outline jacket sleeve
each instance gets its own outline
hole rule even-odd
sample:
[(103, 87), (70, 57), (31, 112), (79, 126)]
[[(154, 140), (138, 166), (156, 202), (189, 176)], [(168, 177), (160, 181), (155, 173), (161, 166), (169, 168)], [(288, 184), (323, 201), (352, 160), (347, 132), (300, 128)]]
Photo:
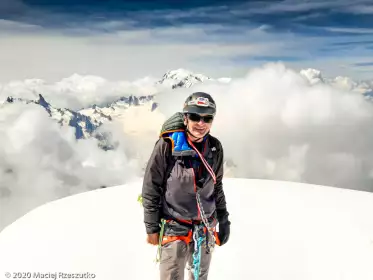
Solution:
[(228, 219), (229, 213), (227, 210), (225, 192), (224, 194), (222, 179), (223, 181), (224, 167), (224, 153), (223, 148), (220, 142), (218, 142), (219, 147), (218, 152), (219, 150), (218, 159), (216, 177), (216, 182), (214, 191), (216, 204), (216, 208), (217, 218), (219, 222), (219, 223), (223, 223), (228, 222)]
[(143, 181), (142, 192), (142, 201), (144, 212), (144, 221), (147, 234), (156, 233), (160, 231), (160, 227), (159, 226), (161, 218), (161, 203), (162, 191), (165, 178), (164, 179), (167, 168), (167, 161), (168, 143), (161, 137), (156, 143), (153, 150), (146, 167)]

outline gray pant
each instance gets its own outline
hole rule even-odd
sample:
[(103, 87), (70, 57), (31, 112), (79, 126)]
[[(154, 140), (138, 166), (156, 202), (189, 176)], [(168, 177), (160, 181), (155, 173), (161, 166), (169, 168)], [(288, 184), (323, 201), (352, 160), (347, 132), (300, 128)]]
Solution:
[[(160, 262), (160, 280), (184, 280), (184, 274), (187, 263), (188, 265), (188, 280), (194, 280), (193, 272), (189, 269), (193, 262), (194, 242), (192, 242), (187, 245), (184, 241), (180, 240), (176, 240), (168, 243), (162, 246), (162, 250)], [(211, 260), (211, 256), (212, 252), (206, 255), (206, 250), (202, 245), (201, 252), (201, 259), (199, 280), (207, 280), (209, 268)]]

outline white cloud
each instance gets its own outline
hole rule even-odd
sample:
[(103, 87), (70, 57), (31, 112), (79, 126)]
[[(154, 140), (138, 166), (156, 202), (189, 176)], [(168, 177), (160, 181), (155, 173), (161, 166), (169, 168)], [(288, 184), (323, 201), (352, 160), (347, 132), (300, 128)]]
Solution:
[(156, 79), (152, 77), (147, 77), (131, 81), (110, 81), (101, 77), (91, 75), (83, 76), (74, 74), (69, 77), (65, 78), (55, 83), (49, 83), (40, 79), (30, 79), (14, 81), (0, 86), (0, 100), (4, 100), (9, 96), (29, 99), (33, 100), (38, 99), (41, 93), (52, 105), (63, 108), (68, 108), (74, 110), (78, 110), (95, 104), (101, 106), (112, 103), (121, 97), (126, 97), (130, 95), (137, 95), (142, 96), (153, 95), (163, 87), (155, 85)]
[[(49, 200), (103, 185), (120, 184), (139, 174), (149, 156), (165, 118), (182, 109), (182, 105), (189, 92), (200, 90), (210, 92), (217, 101), (218, 114), (211, 133), (221, 139), (229, 165), (235, 165), (231, 172), (234, 176), (252, 178), (264, 178), (296, 181), (373, 191), (372, 186), (373, 154), (371, 146), (373, 136), (371, 124), (373, 116), (372, 106), (360, 94), (352, 93), (348, 87), (342, 89), (321, 83), (310, 84), (304, 76), (279, 64), (270, 65), (254, 69), (241, 78), (232, 79), (229, 83), (210, 82), (184, 89), (158, 91), (156, 100), (161, 106), (154, 112), (150, 112), (149, 106), (132, 107), (114, 122), (103, 125), (102, 130), (111, 131), (114, 139), (120, 143), (118, 151), (105, 152), (99, 149), (95, 140), (75, 141), (73, 129), (59, 126), (43, 109), (34, 105), (5, 104), (0, 110), (0, 154), (2, 206), (1, 213), (8, 213), (1, 223), (5, 224), (29, 209)], [(96, 99), (101, 99), (113, 85), (121, 85), (120, 80), (115, 82), (98, 77), (81, 78), (77, 75), (57, 85), (66, 87), (72, 91), (66, 92), (66, 104), (83, 104)], [(63, 94), (57, 94), (56, 84), (48, 84), (40, 79), (3, 85), (8, 94), (33, 96), (35, 87), (43, 88), (43, 94), (63, 104)], [(123, 82), (128, 91), (146, 92), (151, 88), (152, 79), (134, 82)]]
[[(4, 37), (0, 46), (0, 62), (2, 66), (0, 70), (0, 82), (8, 82), (15, 79), (39, 78), (55, 82), (74, 73), (82, 75), (96, 75), (112, 80), (131, 80), (150, 75), (159, 76), (168, 70), (183, 67), (194, 69), (201, 72), (210, 72), (214, 74), (226, 72), (227, 68), (222, 64), (218, 67), (209, 66), (206, 62), (211, 58), (222, 61), (226, 58), (236, 54), (242, 54), (246, 55), (253, 54), (267, 50), (271, 48), (270, 44), (255, 43), (251, 44), (243, 43), (222, 44), (210, 43), (202, 40), (198, 43), (198, 39), (204, 35), (196, 36), (190, 43), (178, 42), (172, 39), (172, 34), (178, 31), (169, 30), (149, 31), (134, 31), (120, 32), (116, 34), (79, 37), (45, 34), (29, 36), (21, 35)], [(157, 36), (164, 36), (163, 40), (158, 39)]]
[(4, 226), (33, 208), (54, 199), (97, 188), (101, 186), (110, 186), (131, 180), (140, 170), (133, 161), (127, 158), (125, 151), (121, 147), (115, 152), (105, 152), (97, 147), (97, 143), (94, 139), (81, 141), (76, 141), (73, 129), (69, 127), (62, 127), (49, 117), (42, 107), (30, 104), (4, 104), (0, 109), (0, 195), (1, 215), (0, 228)]
[(373, 28), (351, 28), (333, 27), (324, 27), (324, 29), (333, 32), (345, 33), (358, 34), (372, 34), (373, 32)]
[(6, 31), (15, 32), (15, 31), (20, 32), (24, 32), (41, 31), (42, 29), (41, 27), (36, 25), (18, 22), (16, 21), (0, 19), (0, 31), (2, 32)]
[[(344, 37), (338, 39), (334, 38), (300, 37), (290, 32), (275, 32), (266, 24), (258, 27), (252, 24), (247, 25), (195, 24), (186, 24), (175, 26), (131, 29), (136, 22), (131, 18), (124, 20), (111, 20), (89, 24), (85, 22), (74, 21), (69, 28), (63, 27), (45, 28), (30, 24), (0, 20), (0, 30), (6, 30), (0, 34), (0, 65), (0, 83), (16, 79), (40, 78), (54, 83), (73, 74), (99, 76), (111, 80), (131, 80), (146, 76), (159, 76), (168, 70), (183, 67), (206, 73), (212, 76), (238, 76), (259, 63), (251, 59), (256, 56), (270, 56), (279, 57), (294, 56), (304, 60), (300, 62), (288, 63), (291, 67), (304, 66), (321, 69), (326, 73), (331, 72), (335, 75), (346, 75), (346, 72), (335, 64), (334, 59), (338, 57), (338, 64), (352, 64), (357, 53), (360, 61), (371, 59), (370, 52), (359, 48), (343, 53), (342, 57), (337, 51), (329, 57), (317, 50), (335, 41), (348, 40), (355, 31), (369, 35), (370, 29), (344, 29), (329, 27), (320, 27), (321, 30), (344, 32)], [(348, 65), (349, 76), (358, 77), (367, 77), (369, 73), (363, 73), (358, 69)], [(60, 15), (61, 20), (67, 20), (66, 16)], [(177, 12), (169, 14), (177, 17)], [(150, 16), (145, 13), (140, 16)], [(200, 12), (205, 13), (204, 8)]]
[[(251, 71), (245, 78), (233, 80), (230, 84), (220, 85), (197, 85), (192, 90), (204, 90), (212, 93), (218, 104), (218, 114), (211, 134), (220, 137), (226, 150), (226, 157), (236, 165), (235, 176), (253, 178), (263, 178), (301, 181), (350, 188), (355, 188), (372, 191), (369, 173), (373, 167), (371, 147), (372, 137), (371, 123), (373, 116), (371, 104), (366, 101), (361, 94), (351, 93), (347, 88), (341, 89), (325, 84), (318, 84), (311, 86), (307, 79), (297, 73), (278, 64)], [(170, 94), (159, 95), (160, 108), (167, 115), (180, 108), (183, 100), (190, 90), (182, 89)]]
[[(351, 6), (351, 2), (343, 0), (337, 1), (330, 0), (322, 1), (316, 1), (318, 0), (310, 1), (286, 0), (280, 1), (274, 1), (270, 3), (263, 1), (255, 3), (246, 3), (241, 5), (237, 5), (237, 8), (234, 8), (235, 13), (244, 15), (251, 14), (272, 14), (286, 12), (308, 12), (321, 9), (331, 9), (340, 10), (347, 9)], [(363, 5), (369, 1), (365, 0), (358, 0), (353, 3), (356, 5)], [(262, 7), (265, 6), (265, 8)]]
[(373, 6), (371, 5), (353, 5), (355, 6), (351, 6), (346, 10), (349, 12), (356, 14), (373, 14)]

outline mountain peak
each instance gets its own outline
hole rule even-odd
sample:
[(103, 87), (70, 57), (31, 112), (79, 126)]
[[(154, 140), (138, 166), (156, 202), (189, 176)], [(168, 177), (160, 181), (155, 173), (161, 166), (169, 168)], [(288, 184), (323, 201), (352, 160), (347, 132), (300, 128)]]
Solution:
[(194, 73), (188, 70), (183, 68), (178, 68), (180, 69), (171, 70), (165, 73), (162, 78), (157, 84), (161, 84), (172, 87), (173, 89), (176, 88), (181, 87), (188, 88), (197, 83), (199, 83), (203, 82), (207, 80), (211, 80), (211, 78), (201, 74)]
[(39, 96), (39, 100), (34, 103), (36, 103), (40, 105), (45, 108), (47, 112), (51, 115), (51, 112), (50, 105), (40, 93)]

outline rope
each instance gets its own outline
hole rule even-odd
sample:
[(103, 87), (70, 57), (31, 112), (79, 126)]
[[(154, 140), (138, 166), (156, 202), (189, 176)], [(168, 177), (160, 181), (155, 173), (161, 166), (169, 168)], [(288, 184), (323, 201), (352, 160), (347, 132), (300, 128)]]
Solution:
[[(207, 249), (207, 253), (209, 253), (211, 249), (212, 247), (213, 249), (216, 240), (214, 234), (213, 229), (209, 223), (203, 208), (200, 198), (199, 192), (197, 190), (196, 197), (197, 201), (198, 209), (201, 215), (202, 220), (209, 233), (210, 237), (208, 240)], [(211, 175), (213, 179), (214, 183), (216, 183), (216, 177), (212, 169), (208, 163), (191, 141), (190, 137), (188, 135), (188, 142), (197, 153), (206, 168)]]
[(215, 237), (213, 230), (213, 228), (209, 223), (205, 213), (202, 206), (199, 193), (197, 192), (196, 196), (197, 200), (197, 204), (201, 215), (202, 221), (204, 225), (207, 229), (210, 236), (210, 238), (208, 238), (207, 247), (207, 253), (210, 253), (211, 250), (214, 246), (216, 240)]
[[(214, 247), (215, 243), (215, 238), (213, 230), (204, 211), (201, 201), (199, 192), (197, 190), (196, 195), (198, 210), (200, 213), (202, 221), (204, 226), (208, 231), (209, 238), (207, 239), (207, 234), (204, 237), (203, 226), (202, 227), (202, 231), (199, 225), (195, 225), (193, 236), (194, 244), (195, 244), (193, 256), (193, 264), (192, 268), (194, 273), (194, 279), (197, 280), (199, 279), (200, 268), (201, 256), (201, 247), (203, 240), (208, 239), (206, 246), (206, 253), (209, 254)], [(188, 142), (197, 153), (201, 160), (204, 165), (212, 177), (215, 185), (216, 182), (216, 176), (213, 170), (203, 156), (194, 145), (188, 135)]]
[(198, 226), (200, 225), (195, 225), (193, 235), (194, 244), (193, 263), (192, 267), (194, 276), (194, 280), (198, 280), (199, 278), (200, 271), (201, 257), (201, 247), (203, 240), (204, 242), (203, 231), (203, 227)]
[(189, 136), (188, 137), (188, 142), (197, 153), (202, 161), (204, 165), (212, 177), (214, 182), (215, 185), (216, 183), (216, 175), (215, 175), (213, 170), (205, 159), (202, 155), (194, 145), (191, 140)]

